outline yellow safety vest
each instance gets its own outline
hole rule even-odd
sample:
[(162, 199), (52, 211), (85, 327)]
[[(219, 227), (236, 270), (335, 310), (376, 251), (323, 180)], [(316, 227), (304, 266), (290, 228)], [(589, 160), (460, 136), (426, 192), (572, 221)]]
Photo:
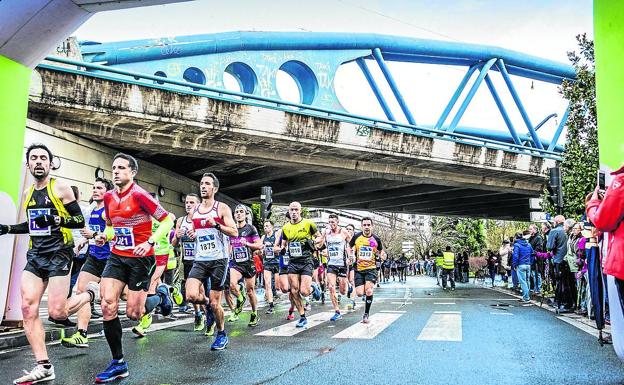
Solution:
[(443, 255), (443, 262), (442, 267), (445, 269), (453, 269), (455, 264), (455, 257), (454, 253), (450, 252), (444, 252)]
[(435, 258), (435, 265), (439, 267), (443, 265), (443, 255), (437, 255)]

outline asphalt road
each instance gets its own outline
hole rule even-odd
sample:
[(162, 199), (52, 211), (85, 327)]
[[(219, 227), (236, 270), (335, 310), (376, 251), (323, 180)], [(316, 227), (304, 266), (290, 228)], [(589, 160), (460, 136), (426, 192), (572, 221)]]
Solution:
[[(192, 331), (191, 320), (179, 320), (161, 330), (153, 330), (144, 339), (135, 339), (128, 330), (124, 334), (125, 355), (130, 367), (130, 377), (115, 383), (148, 385), (168, 384), (372, 384), (624, 384), (624, 367), (610, 346), (601, 347), (593, 336), (557, 318), (551, 313), (532, 305), (521, 306), (515, 298), (499, 292), (470, 285), (458, 284), (457, 291), (442, 291), (430, 277), (408, 277), (407, 284), (389, 283), (376, 290), (370, 325), (360, 324), (363, 305), (359, 303), (355, 311), (344, 313), (344, 319), (334, 323), (328, 320), (332, 313), (331, 306), (314, 303), (308, 315), (312, 326), (296, 334), (297, 330), (285, 320), (287, 305), (282, 302), (274, 315), (265, 315), (261, 309), (259, 326), (247, 328), (248, 314), (244, 314), (238, 322), (225, 324), (231, 342), (225, 351), (210, 352), (212, 338)], [(83, 350), (65, 348), (57, 344), (48, 347), (51, 360), (55, 366), (57, 379), (49, 384), (92, 384), (95, 375), (107, 366), (111, 356), (104, 338), (91, 339), (91, 348)], [(8, 384), (25, 369), (30, 370), (35, 362), (30, 350), (26, 349), (0, 353), (0, 384)]]

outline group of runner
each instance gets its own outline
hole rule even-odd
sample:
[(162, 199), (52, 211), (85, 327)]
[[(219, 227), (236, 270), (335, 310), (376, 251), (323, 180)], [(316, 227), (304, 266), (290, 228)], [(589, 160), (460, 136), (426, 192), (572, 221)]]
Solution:
[[(26, 266), (21, 278), (22, 306), (25, 331), (38, 365), (13, 383), (22, 385), (54, 380), (55, 372), (46, 350), (43, 325), (39, 317), (39, 308), (42, 297), (47, 288), (49, 321), (66, 326), (74, 324), (67, 318), (76, 312), (78, 316), (77, 333), (62, 340), (62, 346), (84, 348), (89, 346), (87, 328), (95, 300), (100, 299), (103, 316), (103, 330), (112, 355), (111, 363), (95, 378), (95, 383), (106, 383), (129, 375), (122, 344), (122, 328), (119, 316), (119, 301), (125, 299), (127, 317), (138, 322), (132, 330), (138, 337), (144, 336), (152, 322), (152, 315), (156, 310), (164, 316), (170, 315), (175, 302), (183, 312), (193, 309), (195, 316), (194, 330), (204, 330), (206, 335), (216, 335), (211, 350), (224, 350), (229, 342), (225, 329), (224, 298), (232, 313), (227, 322), (237, 321), (248, 298), (251, 308), (248, 326), (255, 327), (259, 320), (255, 287), (256, 275), (253, 253), (261, 253), (263, 258), (265, 290), (269, 315), (275, 312), (272, 281), (278, 291), (288, 295), (290, 307), (286, 320), (293, 320), (295, 310), (300, 316), (294, 327), (303, 328), (307, 326), (308, 296), (320, 299), (326, 285), (335, 311), (330, 321), (341, 320), (340, 299), (351, 296), (353, 290), (366, 301), (362, 322), (368, 323), (374, 288), (378, 278), (377, 265), (385, 256), (381, 240), (373, 233), (373, 221), (369, 218), (362, 219), (360, 233), (351, 225), (341, 229), (337, 215), (330, 215), (328, 229), (320, 232), (315, 223), (302, 217), (300, 204), (294, 201), (288, 206), (287, 223), (276, 231), (270, 221), (265, 221), (262, 238), (251, 222), (251, 211), (244, 205), (237, 205), (233, 213), (229, 206), (214, 199), (219, 187), (219, 179), (212, 173), (204, 173), (200, 182), (200, 194), (189, 193), (185, 199), (185, 216), (177, 219), (163, 208), (157, 199), (133, 181), (138, 172), (138, 163), (132, 156), (121, 153), (114, 156), (112, 166), (113, 182), (98, 177), (93, 185), (92, 206), (86, 220), (71, 187), (50, 176), (53, 154), (44, 144), (32, 144), (26, 151), (27, 166), (35, 181), (24, 198), (27, 221), (16, 225), (0, 225), (0, 234), (30, 234), (30, 242)], [(79, 275), (75, 294), (67, 298), (73, 254), (72, 229), (81, 229), (81, 234), (89, 243), (87, 259)], [(180, 246), (184, 265), (181, 291), (162, 282), (162, 276), (172, 253), (172, 246)]]

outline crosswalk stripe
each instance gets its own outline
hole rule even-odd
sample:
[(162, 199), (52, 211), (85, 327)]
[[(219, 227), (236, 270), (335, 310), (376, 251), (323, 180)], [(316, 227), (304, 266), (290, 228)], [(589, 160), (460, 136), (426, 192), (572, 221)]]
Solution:
[(332, 338), (355, 339), (372, 339), (388, 327), (395, 321), (402, 316), (402, 313), (380, 313), (382, 312), (371, 315), (369, 319), (370, 323), (366, 324), (359, 322), (353, 325), (333, 336)]
[(462, 317), (461, 312), (434, 312), (430, 317), (417, 339), (417, 340), (430, 341), (453, 341), (462, 342)]
[(293, 336), (304, 331), (304, 330), (312, 328), (321, 324), (328, 321), (334, 314), (334, 312), (323, 312), (321, 313), (317, 313), (307, 317), (308, 323), (307, 327), (303, 328), (296, 328), (297, 321), (290, 322), (286, 324), (266, 330), (255, 335), (262, 336)]

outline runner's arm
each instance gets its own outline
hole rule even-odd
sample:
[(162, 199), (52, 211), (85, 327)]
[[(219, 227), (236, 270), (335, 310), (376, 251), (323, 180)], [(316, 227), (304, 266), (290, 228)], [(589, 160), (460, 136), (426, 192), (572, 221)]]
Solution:
[(182, 221), (184, 217), (181, 217), (176, 220), (175, 230), (173, 238), (171, 242), (171, 245), (175, 247), (176, 246), (178, 245), (179, 240), (177, 234), (180, 228), (181, 222)]
[(29, 229), (28, 222), (23, 222), (23, 223), (12, 225), (0, 225), (0, 235), (3, 235), (8, 233), (11, 234), (25, 234), (29, 232)]
[(219, 231), (231, 237), (235, 237), (238, 236), (238, 230), (234, 221), (231, 210), (228, 206), (224, 204), (220, 204), (218, 207), (220, 213), (219, 214), (220, 218), (223, 220), (224, 224), (219, 226)]

